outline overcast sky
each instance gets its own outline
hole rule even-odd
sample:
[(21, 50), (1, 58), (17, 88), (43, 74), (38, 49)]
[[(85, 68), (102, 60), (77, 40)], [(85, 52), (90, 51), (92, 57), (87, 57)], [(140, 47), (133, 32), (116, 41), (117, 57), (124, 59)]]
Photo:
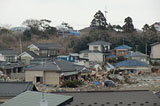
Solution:
[(21, 26), (21, 24), (24, 20), (29, 19), (48, 19), (52, 21), (52, 25), (56, 26), (60, 25), (63, 21), (68, 23), (76, 29), (80, 29), (89, 26), (91, 21), (92, 20), (95, 13), (99, 10), (100, 10), (104, 12), (106, 4), (106, 7), (108, 12), (107, 17), (107, 21), (112, 24), (118, 24), (123, 25), (124, 19), (129, 16), (133, 19), (134, 26), (137, 28), (142, 28), (142, 27), (145, 23), (152, 24), (155, 22), (160, 22), (160, 0), (0, 0), (0, 24), (3, 25), (8, 24), (14, 26)]

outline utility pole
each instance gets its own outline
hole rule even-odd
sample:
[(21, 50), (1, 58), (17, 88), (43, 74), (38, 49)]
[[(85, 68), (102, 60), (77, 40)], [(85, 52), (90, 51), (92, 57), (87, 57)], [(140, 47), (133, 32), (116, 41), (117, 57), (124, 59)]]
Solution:
[(19, 40), (20, 44), (20, 53), (22, 53), (22, 45), (21, 36)]
[(146, 42), (145, 46), (146, 52), (146, 56), (147, 54), (148, 49), (147, 46), (148, 46)]

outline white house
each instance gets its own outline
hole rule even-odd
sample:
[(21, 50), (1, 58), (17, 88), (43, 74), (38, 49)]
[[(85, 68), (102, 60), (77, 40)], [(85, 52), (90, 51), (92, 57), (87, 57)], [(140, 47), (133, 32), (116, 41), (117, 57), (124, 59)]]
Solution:
[(94, 41), (96, 42), (92, 42), (88, 44), (89, 48), (89, 49), (81, 51), (79, 56), (81, 57), (79, 58), (88, 59), (89, 61), (104, 62), (105, 60), (106, 54), (110, 51), (110, 47), (111, 43), (102, 41)]
[(18, 61), (17, 60), (17, 55), (16, 51), (15, 51), (11, 49), (0, 49), (0, 61), (14, 62)]

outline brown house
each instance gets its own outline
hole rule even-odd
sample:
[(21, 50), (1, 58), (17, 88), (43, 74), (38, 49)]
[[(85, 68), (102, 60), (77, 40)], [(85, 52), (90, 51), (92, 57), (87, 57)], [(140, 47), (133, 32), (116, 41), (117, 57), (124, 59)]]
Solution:
[(133, 47), (130, 47), (126, 45), (121, 45), (117, 47), (115, 47), (112, 51), (112, 55), (120, 56), (124, 56), (130, 53), (130, 52), (132, 48)]

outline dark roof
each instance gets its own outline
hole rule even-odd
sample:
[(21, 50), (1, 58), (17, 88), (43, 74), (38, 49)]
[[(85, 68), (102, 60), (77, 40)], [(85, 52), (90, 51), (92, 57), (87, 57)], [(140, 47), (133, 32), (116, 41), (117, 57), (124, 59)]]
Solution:
[(156, 42), (150, 45), (153, 46), (159, 44), (160, 44), (160, 42)]
[(94, 41), (96, 42), (92, 42), (87, 45), (111, 45), (111, 43), (102, 41)]
[(156, 106), (153, 104), (157, 104), (155, 105), (158, 106), (160, 105), (160, 102), (156, 95), (155, 95), (150, 91), (98, 91), (91, 91), (89, 92), (73, 92), (55, 93), (56, 94), (61, 94), (66, 95), (73, 96), (74, 99), (73, 102), (69, 105), (66, 106)]
[(0, 49), (0, 53), (4, 55), (17, 55), (17, 52), (12, 49)]
[(48, 102), (48, 105), (46, 106), (65, 106), (65, 104), (68, 104), (73, 101), (73, 97), (71, 96), (58, 95), (49, 93), (43, 93), (44, 96), (43, 97), (41, 92), (27, 91), (23, 93), (22, 93), (19, 95), (13, 98), (2, 104), (0, 105), (3, 106), (45, 106), (47, 105), (40, 105), (40, 101), (41, 103), (44, 99), (45, 100)]
[(31, 51), (26, 51), (26, 53), (27, 53), (33, 57), (36, 58), (38, 58), (38, 55)]
[(0, 67), (2, 68), (9, 69), (17, 67), (24, 67), (24, 63), (20, 61), (13, 63), (5, 61), (1, 62), (0, 63)]
[(129, 55), (124, 56), (125, 58), (132, 57), (147, 57), (149, 56), (138, 51), (135, 52), (127, 54)]
[(115, 64), (115, 67), (148, 67), (149, 65), (143, 62), (135, 60), (124, 60), (126, 61), (122, 61)]
[(14, 97), (22, 93), (23, 92), (27, 91), (28, 90), (32, 90), (30, 91), (36, 90), (36, 89), (33, 83), (31, 82), (0, 82), (0, 97)]
[(72, 63), (69, 63), (69, 62), (57, 59), (56, 59), (52, 61), (46, 61), (46, 63), (34, 66), (32, 66), (26, 69), (26, 70), (31, 71), (51, 71), (64, 72), (75, 71), (76, 70)]
[(55, 43), (34, 43), (34, 45), (38, 47), (40, 49), (60, 49), (61, 47), (59, 44)]
[(114, 48), (114, 50), (119, 49), (132, 49), (132, 47), (125, 45), (121, 45), (119, 46)]

